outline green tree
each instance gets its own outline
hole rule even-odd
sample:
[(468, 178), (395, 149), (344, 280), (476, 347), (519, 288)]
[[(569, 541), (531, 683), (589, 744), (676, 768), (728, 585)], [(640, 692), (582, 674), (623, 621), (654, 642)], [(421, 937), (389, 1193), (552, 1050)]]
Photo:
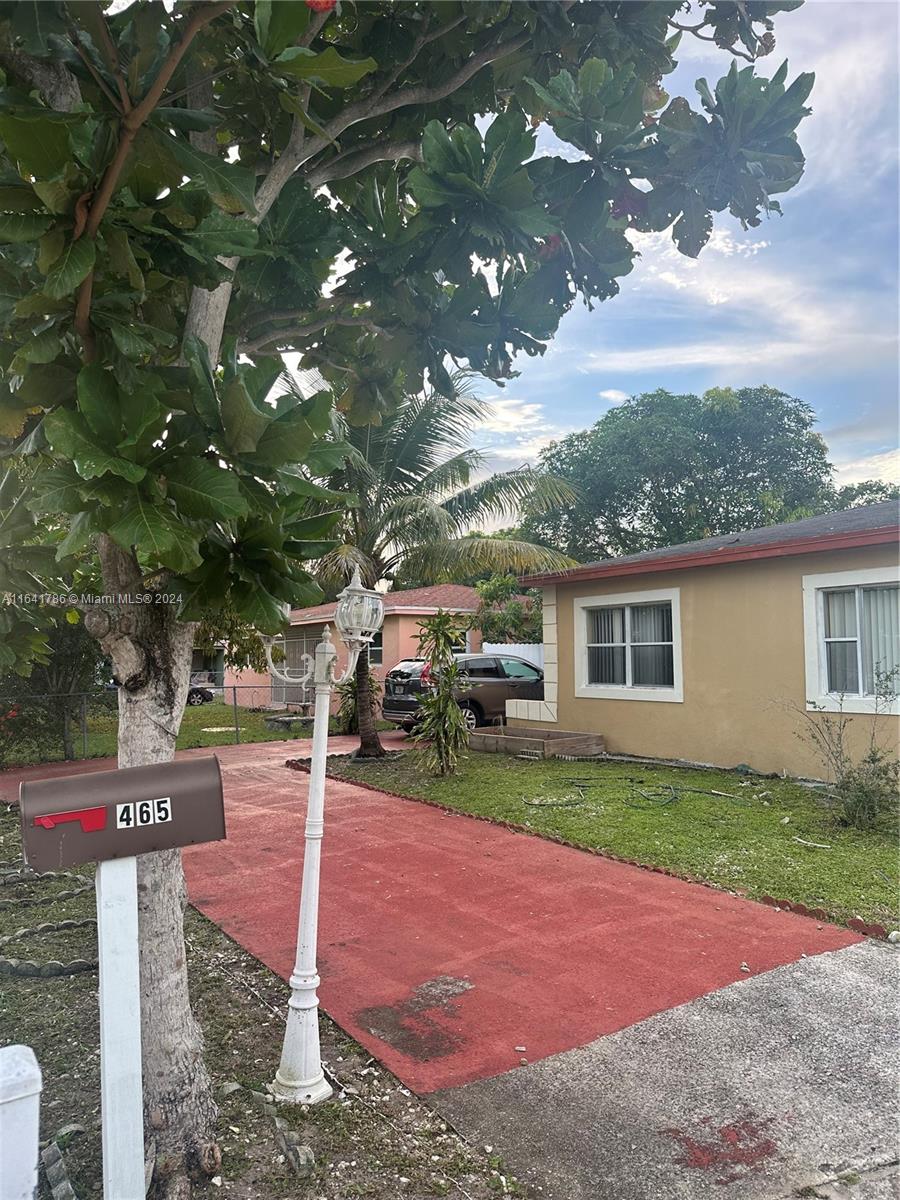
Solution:
[(881, 480), (867, 480), (854, 484), (844, 485), (836, 489), (829, 501), (829, 509), (836, 511), (900, 499), (900, 486)]
[[(525, 467), (480, 478), (485, 456), (469, 445), (471, 434), (490, 408), (457, 376), (452, 398), (435, 391), (405, 398), (376, 426), (355, 427), (338, 417), (335, 435), (349, 448), (343, 463), (326, 478), (328, 489), (336, 494), (350, 493), (354, 499), (332, 531), (338, 544), (318, 561), (318, 580), (327, 591), (336, 593), (357, 564), (367, 587), (383, 580), (413, 579), (423, 584), (450, 581), (487, 570), (516, 571), (559, 569), (571, 563), (564, 555), (520, 540), (473, 535), (467, 530), (486, 519), (507, 516), (527, 502), (536, 510), (572, 499), (570, 490), (549, 474)], [(360, 758), (384, 755), (369, 699), (368, 655), (361, 653), (357, 667), (359, 706)]]
[[(0, 591), (45, 590), (70, 552), (93, 550), (108, 593), (175, 596), (174, 604), (103, 606), (85, 618), (120, 678), (120, 762), (127, 766), (170, 758), (182, 713), (195, 623), (225, 607), (263, 632), (281, 626), (281, 604), (308, 604), (318, 593), (302, 563), (322, 555), (329, 522), (306, 509), (317, 477), (332, 470), (339, 447), (324, 441), (333, 395), (267, 400), (284, 349), (319, 367), (349, 422), (365, 426), (425, 383), (452, 395), (447, 358), (498, 380), (509, 375), (516, 352), (541, 353), (572, 303), (607, 299), (636, 258), (631, 234), (668, 228), (682, 253), (698, 254), (719, 211), (753, 226), (800, 177), (804, 163), (795, 135), (813, 79), (804, 74), (788, 87), (786, 64), (769, 81), (735, 65), (713, 90), (700, 80), (700, 111), (659, 86), (676, 64), (680, 0), (635, 4), (526, 1), (510, 5), (372, 1), (345, 6), (224, 0), (167, 7), (141, 0), (113, 13), (93, 0), (0, 1), (0, 280), (0, 451), (9, 460), (12, 484), (0, 488)], [(187, 996), (179, 855), (150, 855), (140, 863), (145, 1095), (156, 1152), (156, 1193), (185, 1194), (188, 1177), (215, 1169), (214, 1107)], [(772, 49), (772, 13), (798, 6), (799, 0), (697, 3), (691, 33), (750, 60)], [(45, 651), (41, 612), (17, 599), (0, 610), (0, 657), (14, 670)], [(546, 120), (567, 148), (534, 159), (535, 127)], [(36, 545), (54, 514), (69, 526), (59, 546)], [(483, 134), (474, 121), (484, 113), (496, 114)]]
[(831, 469), (823, 440), (813, 429), (815, 414), (807, 404), (769, 387), (742, 389), (717, 388), (700, 395), (677, 395), (661, 390), (633, 397), (609, 412), (589, 430), (571, 435), (542, 452), (541, 467), (570, 482), (578, 498), (543, 513), (529, 513), (524, 523), (525, 532), (585, 562), (781, 522), (828, 509)]
[(472, 624), (481, 630), (485, 642), (538, 643), (542, 641), (542, 593), (534, 588), (525, 594), (516, 576), (509, 574), (495, 574), (474, 584), (479, 596), (479, 606)]

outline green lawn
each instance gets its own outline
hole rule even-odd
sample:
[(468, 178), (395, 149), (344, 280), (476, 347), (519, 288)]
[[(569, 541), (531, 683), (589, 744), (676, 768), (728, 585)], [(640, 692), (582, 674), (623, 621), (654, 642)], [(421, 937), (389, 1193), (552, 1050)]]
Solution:
[[(186, 706), (177, 743), (178, 748), (212, 747), (236, 743), (233, 704), (217, 699), (199, 706)], [(109, 700), (94, 704), (89, 712), (87, 758), (114, 756), (116, 752), (117, 720), (116, 700), (113, 695)], [(266, 718), (272, 716), (273, 712), (253, 712), (246, 708), (237, 707), (241, 743), (294, 740), (311, 736), (311, 727), (290, 732), (280, 729), (270, 730), (265, 727)], [(61, 760), (64, 756), (60, 736), (56, 734), (17, 742), (6, 759), (0, 758), (0, 768), (14, 765)], [(76, 721), (73, 737), (76, 758), (84, 758), (80, 725)], [(331, 733), (338, 732), (332, 719)], [(380, 724), (380, 728), (388, 729), (394, 726)]]
[[(577, 763), (548, 760), (531, 762), (500, 755), (470, 753), (455, 778), (441, 779), (424, 774), (414, 751), (384, 761), (361, 764), (334, 757), (329, 769), (342, 776), (360, 779), (390, 791), (429, 799), (459, 810), (517, 824), (640, 863), (661, 867), (756, 898), (766, 894), (824, 909), (840, 921), (856, 916), (897, 929), (898, 855), (895, 831), (863, 832), (841, 826), (818, 792), (789, 781), (740, 776), (722, 771), (657, 767), (631, 763)], [(711, 791), (727, 793), (728, 797), (702, 794)], [(802, 844), (816, 842), (828, 849)]]

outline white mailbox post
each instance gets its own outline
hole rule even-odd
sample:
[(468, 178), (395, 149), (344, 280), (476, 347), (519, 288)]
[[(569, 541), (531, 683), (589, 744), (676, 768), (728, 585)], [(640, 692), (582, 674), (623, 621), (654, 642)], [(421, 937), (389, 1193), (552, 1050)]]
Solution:
[(40, 1095), (42, 1088), (41, 1072), (33, 1051), (30, 1047), (22, 1045), (9, 1045), (0, 1049), (0, 1167), (2, 1171), (2, 1200), (32, 1200), (38, 1183), (39, 1126)]

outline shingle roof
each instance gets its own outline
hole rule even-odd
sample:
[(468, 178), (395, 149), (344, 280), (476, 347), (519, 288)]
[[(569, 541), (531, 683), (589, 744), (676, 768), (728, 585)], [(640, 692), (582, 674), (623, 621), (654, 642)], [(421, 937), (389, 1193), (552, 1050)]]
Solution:
[(892, 500), (800, 520), (691, 542), (603, 560), (564, 571), (531, 576), (523, 579), (522, 583), (553, 582), (634, 573), (639, 570), (663, 569), (714, 564), (716, 560), (726, 562), (784, 554), (809, 552), (818, 549), (817, 542), (850, 546), (895, 541), (900, 530), (900, 502)]
[[(478, 606), (478, 593), (474, 588), (456, 584), (442, 584), (421, 588), (388, 592), (384, 594), (385, 615), (399, 611), (427, 612), (441, 609), (458, 612), (474, 612)], [(333, 619), (336, 606), (333, 602), (303, 609), (292, 610), (290, 620), (291, 625), (314, 623)]]

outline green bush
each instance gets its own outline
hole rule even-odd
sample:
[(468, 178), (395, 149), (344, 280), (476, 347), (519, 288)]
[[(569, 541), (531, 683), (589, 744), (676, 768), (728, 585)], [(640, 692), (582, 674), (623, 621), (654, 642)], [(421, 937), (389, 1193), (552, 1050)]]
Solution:
[(467, 625), (452, 614), (441, 611), (420, 622), (419, 655), (427, 660), (431, 691), (423, 695), (420, 707), (420, 718), (415, 741), (423, 746), (422, 763), (431, 773), (446, 776), (454, 774), (468, 742), (468, 734), (463, 713), (456, 699), (456, 690), (459, 680), (459, 668), (454, 656), (454, 649), (464, 634)]
[(900, 766), (896, 759), (877, 747), (872, 747), (858, 764), (848, 766), (835, 783), (834, 793), (842, 823), (860, 829), (874, 829), (896, 814), (898, 794), (900, 783)]
[[(347, 735), (359, 733), (358, 689), (357, 682), (357, 673), (353, 672), (349, 678), (336, 689), (339, 699), (339, 706), (335, 718), (336, 729), (338, 733)], [(381, 685), (369, 669), (370, 703), (374, 721), (379, 710), (382, 690)]]

